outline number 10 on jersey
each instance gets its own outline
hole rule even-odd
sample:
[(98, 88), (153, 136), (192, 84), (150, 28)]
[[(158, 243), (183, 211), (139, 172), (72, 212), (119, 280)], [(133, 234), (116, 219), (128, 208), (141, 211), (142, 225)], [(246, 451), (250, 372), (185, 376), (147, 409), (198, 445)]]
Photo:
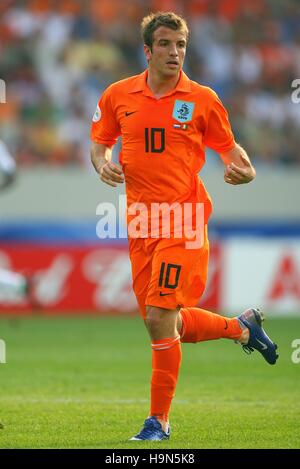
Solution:
[(148, 153), (162, 153), (165, 149), (165, 129), (163, 128), (145, 128), (145, 152)]

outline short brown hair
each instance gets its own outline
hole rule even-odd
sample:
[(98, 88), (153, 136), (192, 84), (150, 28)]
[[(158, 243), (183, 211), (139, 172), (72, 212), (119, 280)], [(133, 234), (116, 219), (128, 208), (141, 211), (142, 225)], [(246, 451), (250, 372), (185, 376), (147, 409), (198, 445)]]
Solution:
[(153, 34), (160, 26), (164, 26), (169, 28), (173, 30), (182, 30), (186, 35), (187, 41), (189, 37), (189, 30), (185, 19), (178, 15), (173, 12), (158, 12), (156, 13), (150, 13), (148, 16), (144, 17), (141, 23), (141, 31), (143, 39), (145, 44), (151, 48), (153, 44)]

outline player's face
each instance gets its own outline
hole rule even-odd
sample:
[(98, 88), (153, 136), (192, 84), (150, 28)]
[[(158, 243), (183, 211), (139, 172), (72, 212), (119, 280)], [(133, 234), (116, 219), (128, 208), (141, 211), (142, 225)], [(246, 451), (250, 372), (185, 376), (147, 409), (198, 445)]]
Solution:
[(156, 70), (160, 75), (167, 76), (176, 76), (182, 68), (186, 52), (187, 40), (185, 33), (182, 31), (175, 31), (169, 28), (161, 26), (153, 33), (153, 39), (152, 52), (149, 47), (145, 45), (145, 51), (146, 57), (152, 70)]

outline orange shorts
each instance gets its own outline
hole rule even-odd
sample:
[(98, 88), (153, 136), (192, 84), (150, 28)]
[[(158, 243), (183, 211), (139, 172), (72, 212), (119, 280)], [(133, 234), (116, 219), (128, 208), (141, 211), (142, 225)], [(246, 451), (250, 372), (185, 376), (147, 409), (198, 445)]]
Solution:
[(146, 305), (154, 306), (167, 309), (175, 309), (179, 307), (195, 306), (201, 297), (205, 288), (207, 277), (209, 253), (209, 245), (206, 226), (204, 237), (204, 242), (202, 248), (192, 249), (186, 249), (186, 239), (178, 238), (171, 239), (165, 238), (161, 239), (147, 238), (129, 238), (129, 252), (132, 270), (133, 287), (139, 306), (141, 314), (145, 320), (146, 314)]

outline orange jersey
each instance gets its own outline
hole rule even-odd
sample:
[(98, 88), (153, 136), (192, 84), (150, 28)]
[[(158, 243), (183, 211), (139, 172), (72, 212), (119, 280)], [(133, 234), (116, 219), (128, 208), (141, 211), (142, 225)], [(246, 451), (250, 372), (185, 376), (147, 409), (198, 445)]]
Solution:
[(91, 136), (93, 141), (110, 147), (116, 143), (118, 137), (122, 135), (122, 149), (120, 155), (120, 162), (123, 168), (126, 184), (127, 204), (142, 202), (149, 208), (152, 202), (165, 203), (203, 202), (205, 209), (205, 221), (207, 221), (211, 211), (211, 201), (198, 174), (205, 162), (205, 145), (220, 153), (229, 151), (235, 144), (227, 113), (220, 100), (214, 91), (191, 80), (182, 71), (176, 88), (159, 99), (155, 98), (147, 84), (147, 70), (139, 75), (122, 80), (109, 86), (100, 99), (92, 123)]

